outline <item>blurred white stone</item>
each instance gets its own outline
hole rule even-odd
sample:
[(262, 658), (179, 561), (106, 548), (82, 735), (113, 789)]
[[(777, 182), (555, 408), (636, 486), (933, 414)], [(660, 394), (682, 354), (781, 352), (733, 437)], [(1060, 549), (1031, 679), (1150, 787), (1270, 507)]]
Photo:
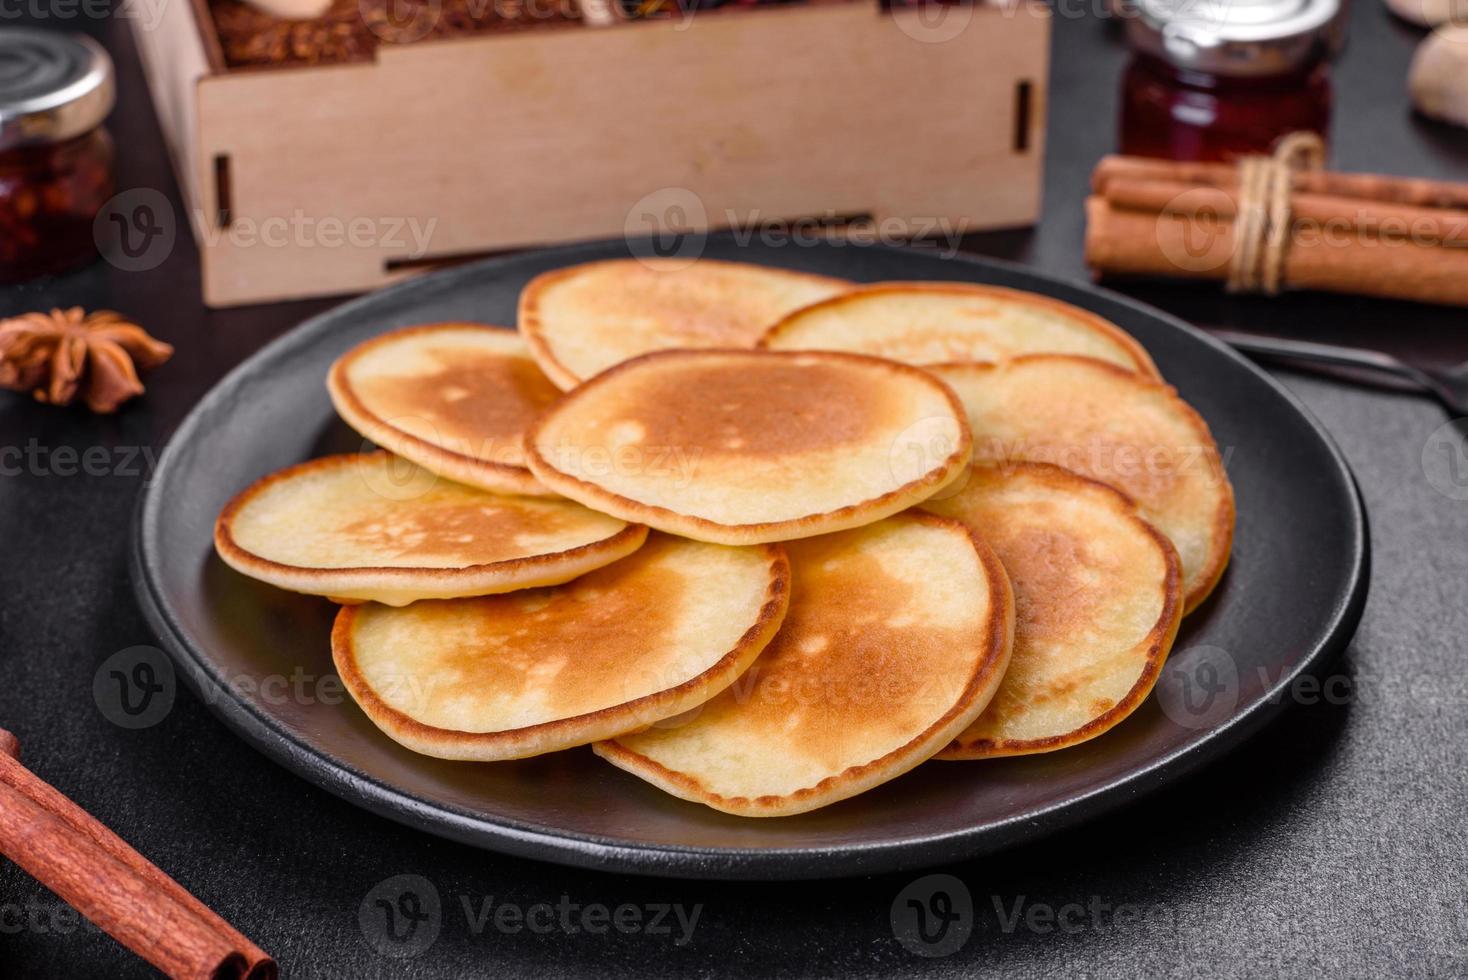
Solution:
[(1462, 126), (1468, 126), (1468, 26), (1441, 26), (1421, 44), (1415, 56), (1409, 75), (1409, 86), (1413, 103), (1419, 111), (1428, 116)]
[(1468, 0), (1384, 0), (1389, 9), (1398, 16), (1413, 23), (1428, 27), (1435, 27), (1449, 22), (1460, 23), (1468, 22)]

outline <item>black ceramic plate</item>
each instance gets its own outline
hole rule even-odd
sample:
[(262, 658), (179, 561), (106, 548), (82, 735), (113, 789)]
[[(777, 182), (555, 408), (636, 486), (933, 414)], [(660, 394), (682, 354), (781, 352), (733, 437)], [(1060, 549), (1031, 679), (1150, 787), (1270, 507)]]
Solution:
[(962, 280), (1019, 287), (1088, 307), (1130, 331), (1148, 348), (1164, 375), (1206, 417), (1224, 454), (1237, 495), (1238, 521), (1231, 567), (1213, 598), (1186, 620), (1155, 695), (1120, 727), (1082, 746), (1049, 755), (969, 763), (932, 763), (858, 798), (794, 818), (745, 820), (672, 798), (580, 749), (519, 763), (451, 763), (415, 755), (380, 734), (335, 683), (327, 640), (334, 606), (260, 585), (231, 571), (214, 556), (210, 537), (216, 513), (232, 494), (269, 471), (330, 451), (356, 450), (362, 443), (335, 418), (323, 384), (328, 365), (344, 350), (391, 327), (453, 318), (511, 325), (521, 285), (543, 270), (628, 253), (623, 242), (537, 252), (451, 269), (357, 300), (309, 321), (243, 363), (204, 399), (175, 434), (141, 503), (134, 550), (136, 591), (152, 623), (188, 679), (226, 723), (276, 761), (334, 793), (410, 826), (496, 850), (588, 867), (675, 876), (772, 879), (860, 874), (916, 867), (983, 853), (1072, 824), (1137, 797), (1238, 744), (1289, 701), (1280, 695), (1297, 675), (1317, 668), (1350, 638), (1364, 604), (1368, 547), (1362, 506), (1349, 469), (1324, 432), (1279, 385), (1229, 350), (1175, 319), (1110, 293), (1048, 278), (1018, 267), (973, 259), (941, 260), (928, 251), (849, 246), (759, 248), (714, 236), (704, 255), (802, 269), (860, 280)]

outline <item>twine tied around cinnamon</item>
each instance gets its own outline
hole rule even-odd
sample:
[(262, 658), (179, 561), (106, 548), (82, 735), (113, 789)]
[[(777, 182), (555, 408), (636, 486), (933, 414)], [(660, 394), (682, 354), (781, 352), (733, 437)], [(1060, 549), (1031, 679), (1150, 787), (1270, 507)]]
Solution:
[(1296, 170), (1322, 170), (1325, 160), (1325, 144), (1319, 135), (1305, 130), (1289, 134), (1281, 139), (1272, 155), (1253, 155), (1242, 158), (1238, 164), (1239, 182), (1238, 210), (1235, 219), (1235, 246), (1230, 261), (1226, 288), (1231, 292), (1261, 292), (1267, 295), (1277, 295), (1281, 284), (1285, 255), (1290, 242), (1291, 224), (1291, 200)]

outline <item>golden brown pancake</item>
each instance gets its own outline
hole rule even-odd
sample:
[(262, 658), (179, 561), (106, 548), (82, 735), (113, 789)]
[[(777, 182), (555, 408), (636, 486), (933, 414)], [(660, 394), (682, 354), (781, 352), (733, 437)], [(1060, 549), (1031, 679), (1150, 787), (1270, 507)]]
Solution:
[(784, 540), (860, 526), (901, 510), (929, 496), (960, 472), (969, 455), (969, 436), (954, 394), (924, 370), (853, 354), (702, 350), (655, 352), (624, 363), (569, 393), (533, 425), (527, 436), (527, 461), (539, 480), (553, 490), (603, 512), (700, 540), (736, 544)]
[(1170, 387), (1095, 359), (1062, 355), (1029, 355), (995, 365), (962, 364), (937, 366), (932, 370), (953, 388), (965, 405), (974, 437), (974, 459), (990, 461), (1032, 460), (1059, 465), (1122, 490), (1137, 503), (1143, 516), (1170, 538), (1182, 561), (1186, 613), (1197, 607), (1217, 584), (1229, 559), (1234, 521), (1233, 494), (1217, 448), (1205, 422)]
[(1014, 592), (1016, 616), (1014, 647), (1005, 677), (985, 711), (937, 757), (947, 759), (971, 759), (1052, 751), (1088, 740), (1115, 726), (1141, 704), (1153, 687), (1176, 634), (1182, 613), (1181, 564), (1169, 540), (1138, 515), (1135, 505), (1119, 490), (1045, 463), (976, 464), (961, 492), (923, 505), (925, 510), (959, 520), (980, 534), (1002, 561)]
[(499, 495), (446, 480), (386, 452), (326, 457), (297, 465), (264, 477), (237, 495), (222, 511), (215, 526), (215, 548), (225, 561), (240, 572), (285, 589), (350, 601), (374, 601), (399, 605), (419, 599), (483, 595), (561, 583), (630, 554), (642, 545), (648, 529), (591, 511), (567, 500)]
[(993, 553), (965, 525), (912, 511), (859, 529), (788, 543), (794, 588), (783, 628), (752, 667), (719, 696), (691, 713), (593, 747), (598, 755), (676, 796), (744, 816), (780, 816), (808, 811), (863, 792), (908, 771), (945, 746), (984, 709), (999, 684), (1011, 652), (1014, 610), (1008, 580)]
[(622, 734), (698, 706), (733, 682), (768, 643), (784, 616), (789, 594), (789, 566), (779, 546), (732, 548), (655, 535), (636, 554), (561, 586), (486, 598), (419, 602), (399, 610), (375, 604), (342, 608), (331, 637), (335, 662), (347, 689), (379, 729), (408, 748), (439, 758), (486, 761), (532, 756)]
[(700, 259), (690, 264), (680, 260), (623, 259), (577, 265), (542, 274), (528, 284), (520, 299), (519, 328), (541, 368), (561, 388), (568, 389), (608, 368), (640, 354), (663, 349), (753, 347), (766, 328), (794, 309), (846, 290), (850, 284), (842, 280), (749, 264)]
[(467, 323), (442, 323), (394, 330), (355, 347), (336, 361), (328, 375), (328, 388), (337, 411), (349, 425), (375, 443), (438, 474), (461, 483), (503, 493), (549, 495), (524, 465), (523, 435), (529, 423), (561, 394), (536, 366), (519, 335), (508, 329)]
[(918, 365), (963, 361), (991, 362), (1031, 353), (1062, 353), (1092, 356), (1157, 379), (1156, 367), (1139, 343), (1113, 323), (1087, 310), (1045, 296), (1001, 287), (958, 283), (909, 283), (893, 282), (860, 287), (793, 312), (768, 330), (759, 345), (776, 350), (840, 350), (871, 354)]

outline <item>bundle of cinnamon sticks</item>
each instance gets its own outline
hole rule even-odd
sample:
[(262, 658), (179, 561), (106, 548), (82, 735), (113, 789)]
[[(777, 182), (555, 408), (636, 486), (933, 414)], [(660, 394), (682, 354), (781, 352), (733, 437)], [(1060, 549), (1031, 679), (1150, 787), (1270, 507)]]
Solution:
[(277, 969), (274, 960), (84, 810), (18, 762), (18, 740), (0, 728), (0, 851), (74, 908), (169, 977), (191, 980), (275, 980)]
[[(1279, 271), (1285, 287), (1395, 298), (1451, 305), (1468, 305), (1468, 184), (1319, 170), (1294, 171)], [(1238, 167), (1224, 163), (1185, 163), (1136, 157), (1107, 156), (1095, 167), (1087, 209), (1086, 260), (1098, 275), (1227, 279), (1237, 239), (1240, 192)]]

